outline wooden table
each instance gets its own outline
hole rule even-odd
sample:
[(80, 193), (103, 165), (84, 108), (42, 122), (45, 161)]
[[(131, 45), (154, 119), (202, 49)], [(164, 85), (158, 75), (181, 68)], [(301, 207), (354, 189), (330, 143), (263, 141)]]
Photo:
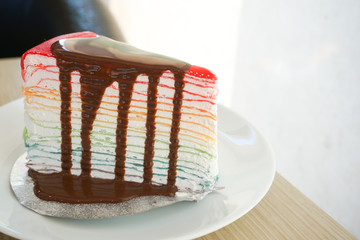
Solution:
[[(223, 239), (315, 239), (357, 239), (304, 195), (277, 173), (271, 188), (261, 202), (247, 214), (226, 227), (198, 239), (200, 240)], [(20, 93), (21, 83), (19, 58), (12, 58), (10, 59), (0, 59), (0, 106), (19, 97)], [(0, 240), (12, 240), (13, 238), (0, 233)]]

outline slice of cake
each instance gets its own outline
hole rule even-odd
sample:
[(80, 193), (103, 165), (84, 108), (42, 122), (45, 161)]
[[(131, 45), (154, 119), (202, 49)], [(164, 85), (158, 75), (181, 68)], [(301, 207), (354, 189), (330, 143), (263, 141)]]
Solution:
[(23, 92), (25, 96), (25, 124), (24, 138), (27, 149), (27, 162), (28, 172), (34, 184), (34, 194), (42, 200), (74, 204), (119, 203), (147, 196), (160, 196), (173, 198), (177, 201), (188, 200), (199, 200), (214, 189), (218, 177), (216, 121), (216, 76), (207, 70), (172, 58), (144, 51), (123, 43), (89, 32), (84, 32), (59, 36), (27, 51), (22, 58)]

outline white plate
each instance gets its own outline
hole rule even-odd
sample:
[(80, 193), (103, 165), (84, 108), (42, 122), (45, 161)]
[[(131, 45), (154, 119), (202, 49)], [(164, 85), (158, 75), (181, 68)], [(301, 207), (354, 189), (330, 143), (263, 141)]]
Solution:
[(10, 187), (9, 178), (12, 166), (18, 157), (25, 152), (22, 139), (22, 133), (24, 125), (23, 116), (23, 99), (19, 99), (4, 106), (0, 107), (0, 225), (0, 231), (14, 237), (24, 239), (68, 239), (90, 239), (189, 239), (199, 237), (224, 227), (242, 216), (254, 207), (263, 197), (271, 186), (275, 172), (275, 160), (270, 146), (261, 134), (248, 122), (225, 107), (219, 106), (218, 112), (219, 120), (218, 134), (220, 175), (219, 186), (225, 186), (223, 190), (213, 192), (200, 202), (183, 202), (131, 216), (125, 216), (107, 219), (95, 220), (75, 220), (42, 216), (20, 205), (14, 195)]

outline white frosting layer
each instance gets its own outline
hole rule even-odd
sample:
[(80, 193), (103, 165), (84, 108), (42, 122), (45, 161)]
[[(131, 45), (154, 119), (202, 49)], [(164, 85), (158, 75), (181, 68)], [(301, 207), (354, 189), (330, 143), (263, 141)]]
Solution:
[[(189, 194), (187, 198), (191, 199), (213, 189), (218, 175), (216, 137), (216, 106), (213, 102), (217, 91), (214, 85), (205, 81), (201, 81), (187, 74), (184, 80), (186, 84), (184, 90), (182, 112), (179, 136), (180, 144), (178, 155), (177, 176), (177, 186), (181, 192)], [(27, 132), (25, 139), (28, 149), (28, 165), (32, 168), (42, 172), (61, 171), (60, 154), (61, 133), (60, 124), (60, 113), (59, 72), (55, 58), (32, 54), (28, 54), (24, 61), (25, 72), (24, 91), (26, 96), (25, 105), (25, 120)], [(92, 142), (92, 177), (114, 178), (115, 137), (118, 97), (118, 87), (116, 82), (106, 90), (101, 105), (98, 111), (91, 136)], [(145, 124), (147, 111), (146, 106), (148, 76), (141, 75), (137, 78), (134, 88), (129, 115), (129, 121), (127, 139), (126, 180), (141, 182), (143, 171), (142, 165), (146, 132)], [(170, 130), (172, 118), (174, 87), (173, 74), (168, 70), (161, 77), (158, 89), (158, 101), (156, 119), (155, 153), (153, 170), (154, 174), (153, 182), (166, 184), (167, 178)], [(79, 72), (72, 72), (71, 76), (72, 88), (71, 120), (72, 128), (73, 166), (72, 171), (75, 175), (80, 173), (81, 145), (80, 137), (81, 121), (80, 76)]]

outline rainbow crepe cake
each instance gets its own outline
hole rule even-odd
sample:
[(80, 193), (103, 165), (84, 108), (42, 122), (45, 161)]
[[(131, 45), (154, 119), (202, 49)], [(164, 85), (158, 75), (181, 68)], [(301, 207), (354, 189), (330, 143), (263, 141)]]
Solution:
[[(92, 204), (120, 204), (134, 200), (154, 197), (172, 202), (188, 200), (200, 200), (207, 194), (214, 190), (218, 176), (217, 151), (216, 76), (206, 69), (172, 58), (144, 51), (123, 43), (89, 32), (82, 32), (60, 36), (43, 43), (26, 52), (22, 58), (23, 92), (25, 96), (25, 124), (24, 139), (27, 149), (26, 164), (36, 197), (42, 201), (71, 205)], [(156, 207), (153, 200), (152, 206), (132, 213)]]

